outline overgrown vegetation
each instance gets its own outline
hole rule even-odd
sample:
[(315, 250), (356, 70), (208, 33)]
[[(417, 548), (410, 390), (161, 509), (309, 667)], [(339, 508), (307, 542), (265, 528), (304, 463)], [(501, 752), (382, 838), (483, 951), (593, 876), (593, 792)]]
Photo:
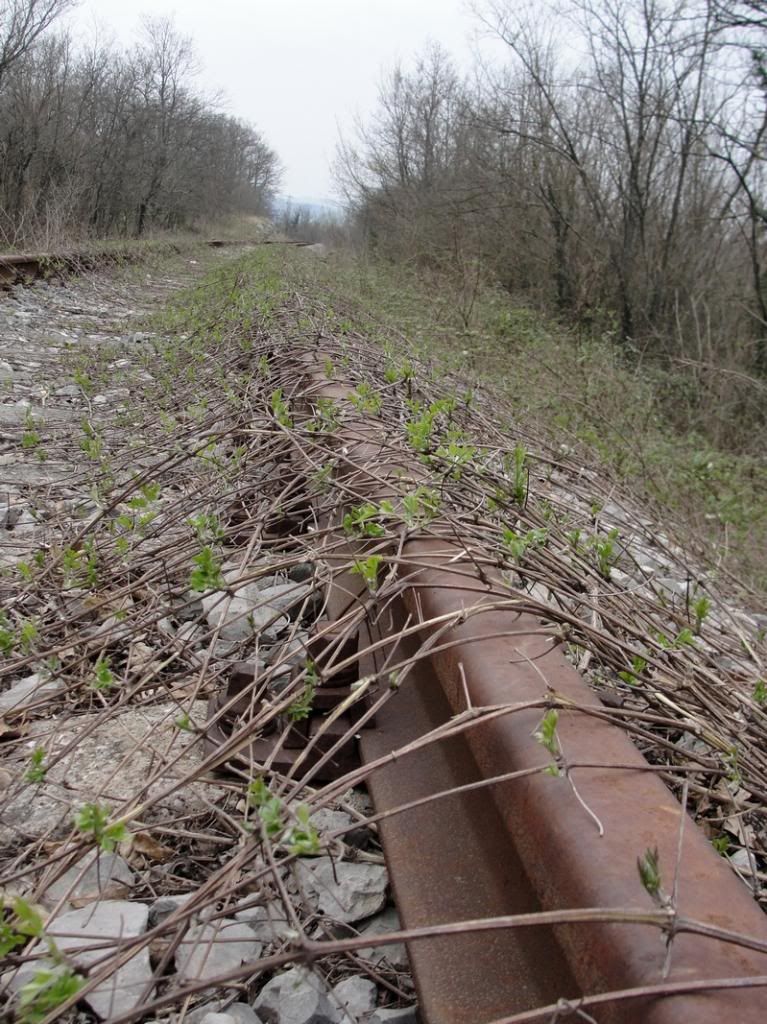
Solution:
[[(646, 362), (631, 366), (609, 337), (586, 336), (509, 297), (502, 289), (489, 285), (478, 289), (470, 328), (465, 327), (449, 277), (375, 259), (338, 254), (331, 263), (304, 260), (300, 255), (261, 254), (263, 273), (272, 277), (280, 266), (285, 278), (323, 291), (340, 321), (351, 319), (359, 331), (374, 336), (389, 354), (389, 369), (407, 364), (408, 356), (425, 360), (438, 375), (444, 369), (499, 393), (514, 411), (515, 422), (508, 424), (510, 438), (520, 429), (548, 439), (566, 455), (578, 452), (585, 466), (610, 475), (640, 500), (659, 505), (689, 545), (731, 577), (730, 583), (767, 591), (767, 469), (761, 452), (736, 453), (714, 443), (707, 435), (696, 403), (683, 404), (690, 385), (683, 373)], [(406, 428), (417, 451), (427, 446), (432, 415), (428, 408), (412, 413)], [(516, 448), (508, 458), (517, 501), (523, 505), (527, 484), (524, 449)], [(610, 553), (602, 552), (605, 569)]]
[[(530, 381), (529, 359), (537, 366), (540, 411), (624, 464), (624, 477), (651, 477), (655, 492), (705, 495), (703, 512), (718, 518), (724, 504), (727, 524), (740, 531), (751, 517), (752, 473), (762, 476), (767, 424), (767, 293), (764, 236), (767, 206), (762, 146), (767, 116), (765, 64), (767, 8), (763, 0), (580, 0), (539, 4), (489, 0), (475, 8), (482, 31), (496, 46), (467, 80), (461, 78), (445, 51), (431, 46), (410, 68), (396, 67), (382, 82), (378, 108), (341, 147), (337, 173), (353, 207), (358, 232), (368, 252), (449, 280), (451, 327), (465, 332), (469, 360), (514, 361), (513, 375), (525, 389)], [(632, 423), (646, 424), (655, 437), (648, 453), (637, 451)], [(676, 465), (682, 437), (690, 476), (676, 472), (665, 482), (664, 463)], [(533, 309), (561, 318), (573, 335), (542, 324)], [(488, 285), (512, 297), (488, 302)], [(734, 465), (731, 454), (753, 457)]]
[(74, 238), (145, 235), (148, 231), (185, 229), (200, 220), (240, 212), (255, 214), (267, 209), (280, 175), (277, 157), (252, 125), (226, 114), (194, 87), (198, 65), (190, 39), (181, 35), (167, 18), (145, 19), (138, 44), (124, 52), (100, 41), (86, 46), (50, 29), (58, 16), (72, 6), (71, 0), (0, 0), (0, 245), (33, 244), (44, 248)]

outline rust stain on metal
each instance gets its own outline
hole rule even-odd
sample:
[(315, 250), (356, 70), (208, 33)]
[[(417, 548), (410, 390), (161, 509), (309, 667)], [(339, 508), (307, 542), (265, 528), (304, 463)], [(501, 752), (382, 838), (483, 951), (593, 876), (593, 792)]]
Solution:
[[(654, 910), (635, 869), (638, 856), (657, 846), (665, 888), (671, 890), (678, 869), (678, 914), (767, 942), (766, 918), (692, 821), (685, 823), (681, 857), (676, 860), (683, 809), (619, 727), (577, 709), (602, 706), (518, 595), (498, 577), (486, 576), (456, 540), (411, 535), (398, 550), (399, 597), (382, 610), (350, 566), (355, 557), (386, 548), (387, 541), (347, 538), (336, 513), (320, 516), (321, 557), (333, 570), (313, 644), (318, 663), (328, 668), (310, 722), (275, 748), (275, 737), (255, 737), (244, 757), (290, 772), (318, 732), (317, 722), (344, 699), (356, 675), (377, 678), (380, 698), (393, 662), (409, 665), (397, 693), (380, 705), (375, 729), (361, 735), (362, 760), (370, 763), (470, 709), (507, 708), (509, 712), (476, 721), (459, 736), (432, 742), (370, 773), (369, 786), (378, 812), (479, 780), (547, 766), (552, 757), (533, 736), (553, 693), (572, 705), (560, 710), (557, 732), (567, 770), (559, 778), (540, 773), (441, 798), (382, 820), (381, 833), (400, 915), (406, 928), (533, 911), (584, 908)], [(668, 958), (665, 936), (656, 928), (631, 924), (591, 923), (455, 934), (409, 944), (425, 1024), (480, 1024), (562, 999), (662, 983), (698, 981), (716, 977), (744, 978), (767, 973), (767, 955), (708, 938), (677, 933)], [(600, 1006), (595, 1018), (604, 1024), (718, 1024), (723, 1019), (756, 1024), (764, 1019), (764, 998), (757, 988), (628, 1000)], [(386, 444), (369, 420), (351, 413), (345, 424), (336, 471), (337, 481), (358, 500), (394, 502), (426, 477), (421, 466), (387, 462)], [(301, 764), (321, 778), (337, 778), (358, 761), (354, 719), (339, 720)], [(209, 743), (218, 744), (249, 712), (243, 689), (254, 670), (243, 667), (232, 672), (226, 693), (210, 710), (223, 716), (211, 728)], [(319, 396), (346, 403), (352, 388), (324, 380), (316, 354), (305, 361), (307, 384), (302, 401), (308, 411)], [(330, 763), (321, 756), (345, 735), (347, 740)], [(421, 625), (412, 636), (403, 636), (404, 623)], [(351, 635), (360, 658), (348, 655)], [(533, 701), (540, 707), (515, 710)]]

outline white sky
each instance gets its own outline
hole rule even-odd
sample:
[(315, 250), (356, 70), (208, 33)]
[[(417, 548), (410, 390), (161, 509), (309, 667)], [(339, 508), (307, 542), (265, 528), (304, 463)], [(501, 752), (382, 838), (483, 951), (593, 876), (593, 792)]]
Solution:
[(471, 57), (470, 38), (476, 25), (466, 0), (174, 0), (83, 0), (69, 20), (77, 35), (98, 32), (121, 43), (131, 43), (143, 15), (173, 15), (179, 31), (192, 37), (203, 68), (199, 81), (206, 91), (223, 90), (228, 112), (254, 122), (285, 164), (284, 193), (303, 198), (322, 198), (334, 195), (330, 167), (340, 129), (348, 129), (356, 111), (364, 113), (373, 107), (381, 72), (400, 59), (406, 62), (430, 40), (440, 42), (463, 68), (468, 68)]

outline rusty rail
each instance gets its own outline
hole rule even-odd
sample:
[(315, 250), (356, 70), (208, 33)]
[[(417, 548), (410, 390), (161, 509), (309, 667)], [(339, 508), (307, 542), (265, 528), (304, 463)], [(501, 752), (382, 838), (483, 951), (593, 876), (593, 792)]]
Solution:
[[(91, 269), (97, 266), (117, 261), (139, 261), (144, 257), (142, 252), (127, 245), (116, 249), (98, 249), (79, 251), (0, 254), (0, 291), (18, 284), (27, 284), (38, 279), (65, 275)], [(212, 239), (202, 243), (212, 248), (281, 244), (302, 247), (313, 244), (301, 241), (261, 240), (263, 241)], [(175, 242), (163, 243), (171, 251), (177, 253), (182, 250)]]
[[(554, 1019), (536, 1009), (561, 1002), (562, 1013), (574, 1013), (582, 997), (602, 997), (589, 1018), (608, 1024), (716, 1024), (724, 1018), (752, 1024), (763, 1021), (767, 970), (767, 920), (750, 895), (563, 654), (554, 628), (492, 569), (492, 556), (482, 560), (456, 537), (410, 532), (394, 552), (389, 541), (350, 538), (342, 526), (342, 509), (315, 509), (322, 560), (334, 570), (309, 649), (321, 672), (311, 718), (298, 727), (283, 718), (272, 736), (260, 734), (238, 745), (241, 768), (256, 762), (307, 781), (342, 779), (360, 765), (372, 796), (400, 916), (407, 930), (529, 914), (583, 911), (588, 921), (458, 930), (409, 942), (409, 948), (424, 1024), (489, 1024), (529, 1011), (531, 1019)], [(336, 483), (354, 500), (400, 503), (404, 492), (428, 479), (421, 465), (392, 460), (390, 447), (350, 400), (352, 387), (325, 379), (322, 351), (304, 360), (300, 387), (292, 386), (294, 406), (311, 416), (324, 398), (346, 409), (337, 439)], [(215, 752), (248, 718), (240, 715), (253, 700), (257, 666), (248, 663), (232, 668), (227, 689), (211, 702), (208, 747)], [(396, 595), (382, 604), (350, 566), (356, 558), (383, 551), (396, 571)], [(663, 888), (652, 898), (639, 879), (637, 859), (657, 848)], [(404, 666), (392, 696), (352, 698), (356, 679), (377, 680), (379, 695), (393, 665)], [(558, 708), (557, 756), (534, 736), (546, 709)], [(730, 979), (739, 985), (705, 987), (711, 979)], [(392, 760), (390, 754), (410, 745), (414, 748)], [(441, 739), (416, 742), (441, 730)]]
[[(474, 718), (473, 727), (371, 774), (368, 783), (378, 814), (412, 800), (473, 785), (481, 786), (428, 802), (380, 822), (402, 922), (407, 928), (528, 912), (595, 908), (655, 910), (636, 869), (637, 858), (656, 847), (674, 915), (754, 937), (767, 951), (767, 921), (751, 897), (619, 726), (610, 721), (597, 696), (567, 661), (538, 616), (524, 610), (524, 595), (514, 594), (455, 539), (422, 539), (416, 534), (397, 552), (401, 598), (384, 609), (372, 609), (358, 578), (345, 577), (333, 611), (340, 617), (353, 608), (366, 607), (367, 641), (361, 672), (385, 677), (385, 664), (403, 660), (409, 648), (432, 649), (428, 658), (411, 661), (412, 671), (396, 696), (379, 710), (376, 729), (362, 734), (362, 757), (368, 763), (460, 715)], [(564, 998), (715, 978), (741, 978), (767, 974), (766, 953), (694, 934), (674, 934), (669, 945), (657, 928), (638, 924), (597, 922), (518, 931), (470, 932), (410, 944), (423, 1016), (430, 1024), (491, 1021)], [(764, 1018), (765, 994), (755, 988), (606, 1002), (599, 1008), (597, 1020), (625, 1024), (713, 1024), (725, 1018), (754, 1023)], [(384, 443), (367, 420), (352, 413), (341, 440), (344, 455), (337, 472), (349, 491), (373, 502), (398, 498), (406, 484), (423, 478), (420, 466), (392, 465)], [(543, 772), (553, 758), (534, 736), (547, 702), (560, 706), (557, 736), (562, 749), (558, 778)], [(323, 397), (349, 405), (350, 388), (326, 382), (320, 356), (306, 369), (306, 390), (311, 408)], [(403, 629), (415, 625), (420, 629), (404, 638)]]

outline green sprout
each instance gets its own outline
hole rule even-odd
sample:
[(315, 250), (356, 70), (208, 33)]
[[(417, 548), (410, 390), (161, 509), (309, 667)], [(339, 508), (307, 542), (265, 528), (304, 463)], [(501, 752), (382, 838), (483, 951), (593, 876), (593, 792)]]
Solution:
[(537, 742), (541, 744), (554, 758), (553, 762), (545, 768), (545, 773), (550, 775), (557, 776), (561, 774), (558, 762), (560, 755), (560, 747), (557, 733), (558, 713), (556, 709), (549, 709), (542, 718), (538, 728), (533, 735)]
[(345, 514), (343, 518), (343, 529), (348, 536), (357, 537), (382, 537), (385, 532), (384, 527), (376, 520), (380, 513), (378, 508), (370, 503), (365, 503)]
[(630, 685), (635, 685), (639, 682), (639, 677), (647, 667), (648, 663), (643, 657), (637, 655), (633, 657), (631, 665), (631, 671), (622, 671), (618, 672), (618, 677), (622, 680)]
[(30, 980), (21, 987), (19, 999), (19, 1024), (40, 1024), (51, 1012), (78, 992), (84, 984), (84, 978), (65, 964), (61, 963), (49, 968), (42, 968), (36, 971)]
[(372, 387), (368, 382), (362, 381), (357, 387), (349, 396), (349, 400), (354, 407), (360, 412), (365, 414), (378, 415), (382, 407), (382, 398)]
[(260, 777), (249, 784), (247, 795), (248, 806), (256, 810), (265, 834), (268, 838), (285, 847), (292, 855), (309, 856), (316, 855), (320, 850), (319, 836), (315, 828), (310, 824), (308, 808), (302, 804), (295, 809), (295, 824), (289, 824), (287, 811), (281, 799), (271, 793), (264, 779)]
[(108, 690), (115, 684), (115, 678), (110, 666), (110, 659), (107, 657), (99, 657), (96, 662), (94, 668), (94, 676), (91, 682), (91, 688), (100, 691)]
[(540, 528), (532, 529), (523, 535), (510, 528), (505, 528), (502, 537), (504, 547), (515, 561), (521, 561), (529, 549), (545, 545), (548, 538), (548, 530)]
[(707, 596), (703, 595), (693, 601), (692, 606), (692, 611), (695, 618), (694, 630), (696, 634), (700, 633), (703, 622), (708, 615), (711, 609), (711, 601)]
[(603, 578), (609, 580), (612, 568), (618, 559), (619, 551), (617, 544), (619, 533), (618, 528), (612, 528), (605, 537), (594, 536), (590, 542), (596, 557), (598, 571)]
[(637, 859), (637, 866), (642, 886), (655, 902), (662, 902), (662, 883), (659, 866), (659, 855), (657, 847), (652, 850), (647, 848), (643, 856)]
[(195, 591), (203, 591), (212, 590), (225, 586), (225, 581), (221, 572), (220, 563), (209, 546), (205, 546), (193, 559), (195, 566), (190, 575), (190, 588)]
[(375, 592), (377, 588), (379, 568), (384, 558), (380, 555), (372, 555), (364, 560), (355, 559), (351, 571), (354, 574), (362, 576), (366, 584), (371, 592)]
[(129, 832), (124, 822), (118, 821), (110, 823), (109, 818), (110, 808), (106, 805), (95, 803), (86, 803), (76, 814), (74, 820), (75, 827), (81, 832), (92, 837), (104, 852), (113, 852), (118, 844), (128, 838)]
[(272, 392), (270, 399), (271, 408), (275, 418), (280, 425), (288, 429), (292, 428), (293, 424), (288, 405), (284, 399), (282, 389), (279, 388)]
[(527, 466), (527, 452), (522, 444), (518, 443), (513, 450), (511, 462), (506, 459), (506, 470), (511, 477), (512, 484), (511, 488), (513, 499), (520, 508), (524, 508), (526, 504), (529, 490), (529, 470)]
[(32, 784), (39, 784), (44, 782), (47, 774), (47, 768), (45, 764), (45, 758), (46, 754), (45, 749), (41, 746), (36, 746), (32, 752), (30, 757), (29, 766), (24, 776), (25, 781)]

